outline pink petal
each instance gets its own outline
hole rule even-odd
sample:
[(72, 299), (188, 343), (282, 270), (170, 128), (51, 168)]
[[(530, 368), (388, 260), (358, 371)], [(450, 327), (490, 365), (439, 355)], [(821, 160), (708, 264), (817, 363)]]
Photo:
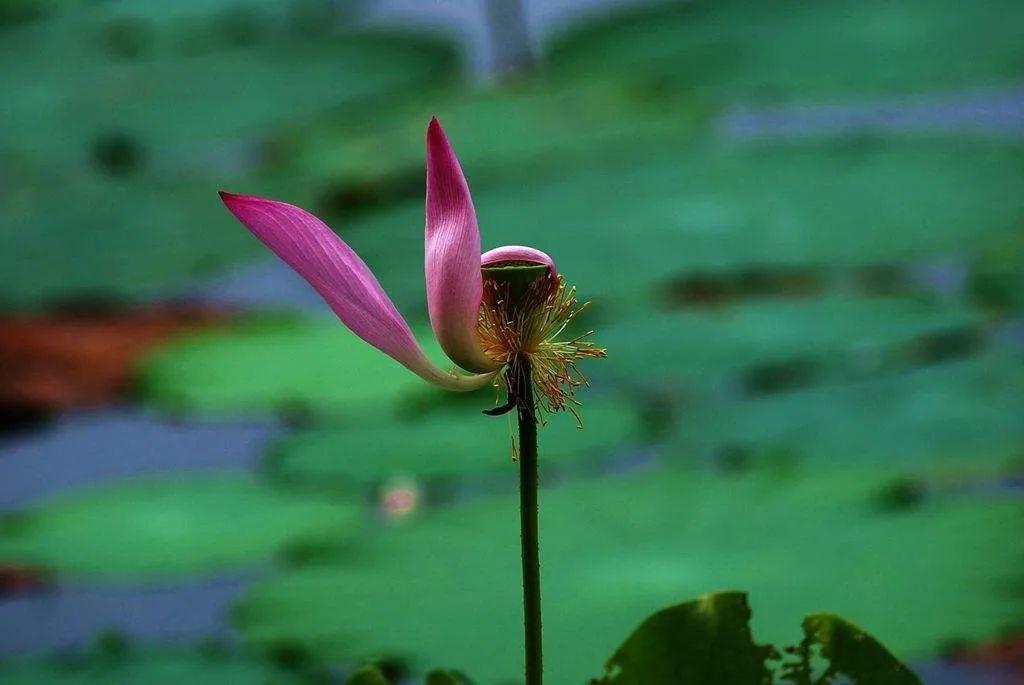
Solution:
[(362, 339), (389, 355), (426, 380), (450, 389), (467, 390), (483, 386), (490, 378), (485, 375), (467, 378), (454, 376), (439, 369), (427, 359), (407, 324), (365, 263), (325, 224), (315, 216), (293, 205), (253, 196), (244, 196), (221, 192), (221, 197), (227, 207), (248, 229), (280, 258), (308, 281), (325, 300), (343, 323)]
[(503, 262), (523, 262), (547, 265), (552, 276), (558, 275), (553, 259), (545, 253), (534, 248), (523, 246), (503, 246), (488, 251), (481, 256), (480, 261), (482, 267)]
[(449, 357), (466, 370), (481, 372), (494, 370), (495, 364), (482, 353), (476, 333), (479, 307), (482, 295), (482, 277), (480, 271), (480, 236), (469, 188), (458, 161), (440, 124), (434, 117), (429, 124), (427, 134), (427, 178), (425, 246), (425, 265), (428, 309), (435, 336)]

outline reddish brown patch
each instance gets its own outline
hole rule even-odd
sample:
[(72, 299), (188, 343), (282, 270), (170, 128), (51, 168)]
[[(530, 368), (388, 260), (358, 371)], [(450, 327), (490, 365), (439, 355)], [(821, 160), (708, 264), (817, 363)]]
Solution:
[(961, 649), (952, 655), (952, 660), (960, 663), (1002, 667), (1008, 669), (1013, 673), (1021, 676), (1021, 682), (1024, 682), (1024, 633), (1014, 633), (984, 644)]
[(21, 564), (0, 564), (0, 597), (10, 596), (45, 591), (52, 587), (52, 575), (47, 569), (38, 566)]
[(227, 317), (226, 312), (200, 307), (158, 307), (154, 308), (86, 314), (62, 313), (35, 315), (9, 315), (0, 317), (0, 412), (16, 415), (23, 412), (50, 412), (71, 408), (94, 407), (122, 400), (130, 388), (133, 371), (140, 358), (155, 346), (183, 333), (223, 322)]

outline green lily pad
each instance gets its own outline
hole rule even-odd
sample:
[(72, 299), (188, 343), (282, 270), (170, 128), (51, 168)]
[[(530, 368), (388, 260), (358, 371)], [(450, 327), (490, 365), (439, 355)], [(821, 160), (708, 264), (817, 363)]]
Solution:
[(345, 685), (391, 685), (390, 682), (379, 669), (373, 666), (362, 666), (355, 671), (345, 680)]
[[(287, 436), (276, 445), (271, 470), (287, 480), (319, 484), (332, 483), (363, 488), (397, 477), (452, 480), (464, 477), (510, 470), (510, 426), (506, 419), (484, 416), (467, 408), (462, 411), (427, 416), (415, 422), (397, 423), (365, 423), (333, 426)], [(539, 431), (542, 469), (553, 464), (586, 463), (596, 456), (619, 450), (641, 438), (641, 430), (636, 410), (625, 404), (585, 398), (581, 411), (585, 428), (579, 431), (575, 418), (568, 414), (552, 415)]]
[(4, 660), (0, 665), (0, 681), (22, 685), (109, 685), (113, 683), (157, 685), (222, 685), (226, 683), (241, 685), (310, 685), (316, 681), (274, 666), (259, 659), (228, 653), (202, 653), (197, 650), (148, 649), (139, 651), (131, 648), (127, 653), (115, 655), (94, 655), (54, 657), (45, 659), (34, 657), (21, 657)]
[[(163, 409), (223, 415), (251, 412), (308, 411), (360, 416), (395, 410), (402, 399), (431, 393), (434, 388), (383, 353), (356, 337), (334, 318), (325, 316), (321, 319), (255, 319), (232, 328), (195, 335), (161, 349), (142, 365), (141, 392), (148, 402)], [(423, 341), (429, 355), (439, 348), (433, 340)], [(440, 353), (431, 355), (440, 361)]]
[[(897, 514), (879, 514), (870, 502), (892, 473), (876, 468), (866, 472), (834, 471), (789, 478), (769, 471), (722, 478), (691, 471), (663, 471), (607, 482), (578, 484), (540, 493), (545, 645), (551, 682), (582, 682), (651, 609), (718, 588), (746, 588), (754, 599), (754, 632), (761, 640), (790, 645), (802, 616), (825, 607), (868, 627), (900, 658), (928, 655), (952, 638), (977, 639), (994, 634), (1020, 616), (1022, 605), (1008, 590), (1019, 575), (1024, 542), (1019, 535), (1021, 503), (973, 494), (928, 502)], [(297, 569), (258, 585), (238, 609), (239, 626), (250, 642), (261, 646), (283, 639), (295, 640), (325, 658), (337, 660), (364, 654), (394, 654), (409, 657), (422, 668), (439, 662), (457, 664), (483, 683), (520, 677), (521, 600), (518, 517), (512, 496), (441, 511), (394, 528), (345, 556), (354, 562)]]
[[(771, 685), (776, 671), (782, 680), (797, 685), (822, 685), (833, 682), (837, 676), (849, 676), (853, 685), (921, 685), (921, 681), (870, 635), (840, 617), (829, 614), (817, 614), (803, 619), (805, 638), (797, 647), (786, 647), (784, 664), (775, 664), (784, 657), (776, 647), (755, 645), (749, 624), (751, 613), (745, 593), (722, 591), (660, 610), (646, 619), (619, 647), (606, 664), (606, 676), (592, 681), (596, 685), (675, 685), (679, 683), (714, 683), (724, 685)], [(815, 657), (820, 655), (827, 665), (816, 669)]]
[[(2, 152), (51, 161), (72, 162), (77, 169), (89, 161), (90, 145), (101, 135), (120, 131), (137, 141), (155, 161), (188, 169), (204, 169), (213, 157), (230, 156), (231, 141), (258, 144), (273, 128), (294, 121), (297, 111), (307, 116), (339, 108), (364, 111), (389, 104), (409, 88), (422, 89), (448, 81), (458, 73), (458, 59), (453, 46), (437, 38), (373, 31), (342, 31), (315, 36), (280, 33), (281, 22), (268, 17), (269, 30), (244, 42), (221, 41), (186, 21), (189, 11), (178, 7), (164, 12), (167, 20), (111, 2), (61, 13), (53, 18), (7, 31), (0, 52), (0, 83), (21, 95), (0, 113), (0, 122), (8, 133)], [(103, 37), (113, 22), (133, 18), (144, 33), (141, 53), (129, 58), (105, 52)], [(232, 11), (246, 11), (244, 5), (236, 4)]]
[[(985, 317), (966, 307), (895, 298), (864, 298), (837, 296), (798, 300), (762, 300), (718, 310), (679, 311), (645, 316), (600, 330), (597, 339), (612, 352), (606, 361), (594, 366), (594, 378), (620, 382), (687, 384), (706, 389), (737, 378), (740, 374), (765, 366), (792, 363), (816, 367), (807, 372), (837, 373), (873, 360), (880, 365), (926, 336), (979, 328)], [(915, 361), (908, 352), (904, 364)], [(638, 348), (643, 354), (628, 354)]]
[[(89, 296), (116, 299), (141, 299), (266, 253), (222, 208), (215, 191), (225, 187), (257, 192), (274, 190), (301, 202), (302, 177), (278, 179), (270, 189), (260, 179), (272, 157), (265, 146), (273, 131), (301, 116), (360, 112), (364, 117), (387, 107), (409, 89), (426, 90), (455, 76), (458, 61), (451, 46), (436, 39), (377, 32), (346, 32), (316, 36), (281, 34), (271, 17), (269, 34), (241, 44), (219, 41), (212, 28), (205, 34), (191, 9), (170, 2), (162, 20), (151, 2), (134, 12), (123, 3), (76, 3), (80, 6), (46, 19), (5, 30), (0, 46), (0, 89), (17, 94), (0, 112), (0, 128), (6, 132), (0, 148), (0, 166), (19, 169), (3, 186), (4, 220), (9, 239), (0, 257), (0, 270), (7, 276), (0, 287), (0, 300), (9, 306), (40, 307), (54, 300)], [(109, 55), (103, 43), (111, 27), (123, 27), (127, 16), (142, 33), (142, 53), (131, 57)], [(247, 11), (241, 4), (230, 11)]]
[(437, 669), (427, 674), (426, 679), (426, 685), (473, 685), (468, 677), (459, 671), (448, 669)]
[[(877, 92), (904, 95), (949, 87), (973, 87), (986, 76), (1015, 86), (1024, 51), (1004, 20), (1020, 11), (1011, 0), (984, 7), (964, 7), (949, 0), (938, 4), (895, 8), (876, 0), (850, 8), (831, 1), (810, 6), (786, 0), (770, 3), (716, 0), (617, 12), (606, 22), (593, 22), (552, 40), (546, 67), (499, 88), (460, 89), (405, 103), (365, 122), (328, 120), (281, 134), (280, 144), (288, 153), (284, 167), (292, 173), (324, 172), (342, 199), (372, 203), (421, 191), (423, 125), (435, 113), (444, 121), (477, 192), (490, 185), (518, 182), (523, 176), (565, 174), (590, 166), (621, 166), (623, 159), (660, 150), (681, 148), (706, 132), (708, 121), (728, 103), (832, 96), (849, 98)], [(975, 27), (969, 37), (974, 54), (968, 63), (944, 48), (952, 41), (964, 46), (964, 25)], [(875, 59), (882, 64), (865, 70), (864, 63)]]
[(292, 543), (335, 541), (356, 532), (360, 524), (361, 508), (354, 503), (326, 499), (274, 489), (245, 476), (182, 476), (134, 480), (77, 494), (71, 494), (13, 516), (0, 527), (0, 560), (43, 565), (67, 576), (116, 579), (190, 575), (264, 562)]
[(770, 685), (772, 675), (765, 662), (774, 652), (772, 647), (755, 645), (749, 626), (751, 614), (745, 594), (738, 592), (724, 592), (710, 595), (661, 610), (647, 618), (619, 647), (606, 663), (607, 676), (593, 682), (599, 685), (670, 685), (678, 683), (714, 683), (722, 685)]
[[(364, 666), (352, 673), (345, 681), (345, 685), (392, 685), (380, 670), (372, 666)], [(438, 669), (426, 674), (425, 685), (473, 685), (461, 672), (444, 669)]]
[(1011, 0), (966, 5), (953, 0), (895, 5), (884, 0), (868, 0), (851, 5), (837, 0), (809, 3), (794, 0), (698, 0), (623, 11), (571, 30), (548, 43), (548, 61), (556, 71), (586, 76), (595, 74), (628, 76), (662, 90), (676, 88), (712, 93), (722, 100), (736, 102), (777, 101), (824, 97), (849, 97), (971, 87), (981, 83), (1017, 84), (1024, 50), (1013, 27), (1024, 21), (1021, 5)]
[[(801, 266), (820, 270), (824, 280), (838, 269), (960, 254), (970, 257), (983, 240), (1018, 231), (1024, 184), (1018, 149), (982, 143), (919, 140), (875, 145), (869, 141), (775, 146), (769, 148), (704, 146), (640, 160), (625, 158), (610, 166), (596, 164), (569, 174), (534, 174), (530, 180), (482, 189), (474, 194), (485, 247), (507, 244), (530, 244), (550, 253), (570, 283), (578, 284), (582, 300), (592, 299), (606, 316), (646, 311), (670, 281), (688, 273), (732, 270), (753, 265), (767, 268)], [(422, 302), (422, 277), (413, 267), (422, 263), (422, 199), (348, 221), (341, 234), (386, 283), (389, 291), (401, 304)], [(475, 171), (466, 166), (471, 183)]]
[(376, 203), (421, 197), (423, 190), (424, 129), (431, 116), (437, 115), (450, 135), (476, 192), (492, 186), (519, 182), (534, 175), (549, 176), (592, 165), (619, 164), (622, 159), (686, 144), (706, 129), (712, 109), (685, 93), (649, 93), (622, 79), (599, 80), (554, 79), (541, 72), (500, 87), (460, 88), (424, 97), (414, 96), (377, 116), (359, 121), (340, 121), (335, 117), (320, 117), (302, 128), (281, 130), (274, 142), (283, 152), (279, 173), (317, 176), (319, 198), (337, 196), (340, 213), (354, 213)]
[(840, 384), (834, 383), (806, 390), (747, 400), (721, 400), (698, 403), (681, 413), (676, 436), (680, 451), (700, 454), (716, 448), (744, 449), (754, 456), (784, 455), (788, 459), (847, 467), (901, 465), (934, 470), (975, 470), (999, 465), (1024, 445), (1024, 425), (1020, 420), (1020, 400), (1024, 382), (1024, 364), (1017, 355), (995, 352), (969, 359)]
[[(216, 193), (217, 183), (199, 178), (184, 180), (141, 179), (125, 182), (97, 177), (80, 177), (72, 181), (62, 174), (49, 172), (40, 176), (19, 176), (9, 189), (11, 201), (5, 208), (8, 223), (7, 248), (0, 255), (0, 270), (9, 275), (0, 288), (0, 299), (9, 306), (28, 307), (66, 299), (140, 300), (217, 273), (224, 265), (261, 256), (261, 246), (227, 214)], [(55, 195), (53, 187), (59, 183), (61, 190)]]
[[(816, 614), (806, 618), (803, 623), (806, 640), (804, 646), (820, 646), (821, 656), (829, 662), (828, 672), (834, 677), (840, 675), (848, 677), (856, 684), (871, 685), (922, 685), (921, 680), (869, 634), (842, 618), (829, 614)], [(806, 682), (797, 678), (790, 681), (797, 684)], [(805, 659), (804, 666), (809, 665), (810, 659)]]

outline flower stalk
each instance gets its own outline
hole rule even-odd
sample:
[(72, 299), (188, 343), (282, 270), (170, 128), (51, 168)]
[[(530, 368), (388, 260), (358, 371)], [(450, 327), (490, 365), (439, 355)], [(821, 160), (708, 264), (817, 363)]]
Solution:
[(522, 354), (513, 366), (517, 416), (518, 414), (521, 536), (523, 582), (525, 647), (525, 685), (541, 685), (543, 677), (541, 601), (539, 547), (537, 424), (536, 407), (533, 396), (530, 359)]

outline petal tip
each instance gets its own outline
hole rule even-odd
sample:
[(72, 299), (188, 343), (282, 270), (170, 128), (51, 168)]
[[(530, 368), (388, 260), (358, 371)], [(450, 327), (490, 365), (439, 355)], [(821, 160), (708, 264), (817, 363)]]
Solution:
[(243, 203), (248, 202), (264, 200), (266, 199), (260, 197), (233, 193), (228, 191), (221, 190), (217, 191), (223, 203), (230, 209)]
[(436, 116), (433, 116), (428, 124), (426, 137), (428, 161), (432, 158), (436, 159), (447, 160), (454, 157), (454, 153), (446, 133)]

